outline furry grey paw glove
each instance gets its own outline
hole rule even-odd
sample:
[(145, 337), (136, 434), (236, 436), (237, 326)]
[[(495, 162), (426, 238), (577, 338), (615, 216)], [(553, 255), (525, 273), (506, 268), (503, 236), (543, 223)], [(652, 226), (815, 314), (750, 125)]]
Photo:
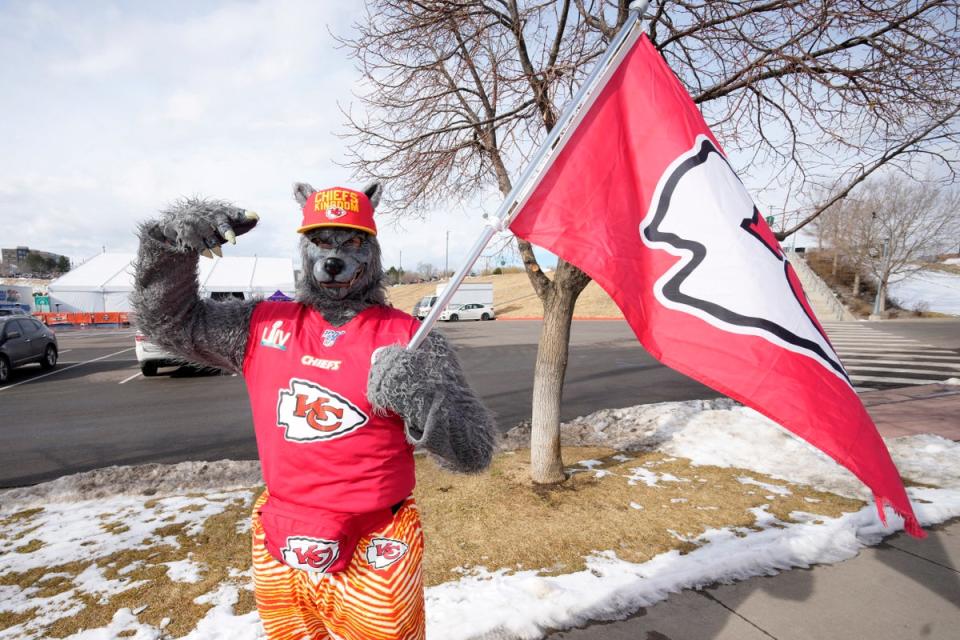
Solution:
[(493, 417), (467, 383), (456, 355), (442, 336), (432, 333), (419, 348), (411, 352), (400, 346), (388, 347), (379, 351), (370, 371), (367, 394), (375, 409), (390, 409), (405, 420), (408, 441), (422, 447), (438, 458), (444, 467), (458, 472), (479, 472), (489, 465), (494, 448), (495, 430)]
[(223, 255), (218, 247), (227, 242), (235, 243), (236, 237), (249, 231), (255, 227), (259, 218), (257, 214), (232, 205), (224, 201), (193, 198), (179, 201), (163, 211), (159, 219), (145, 224), (142, 230), (141, 236), (150, 238), (178, 252), (201, 252), (210, 257), (214, 254)]

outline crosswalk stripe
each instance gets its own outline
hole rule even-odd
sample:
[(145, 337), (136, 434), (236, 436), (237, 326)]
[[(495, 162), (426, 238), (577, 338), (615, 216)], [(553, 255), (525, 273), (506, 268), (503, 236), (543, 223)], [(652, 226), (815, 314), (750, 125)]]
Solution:
[[(838, 355), (845, 359), (846, 356), (857, 356), (890, 357), (895, 357), (901, 354), (906, 357), (918, 352), (890, 351), (886, 352), (880, 351), (849, 351), (837, 350)], [(960, 361), (960, 355), (955, 354), (951, 356), (936, 354), (931, 354), (928, 352), (921, 352), (923, 359), (935, 360)]]
[(853, 323), (822, 323), (835, 350), (840, 357), (856, 390), (860, 392), (867, 390), (900, 386), (939, 383), (951, 378), (960, 377), (960, 352), (932, 345), (919, 340), (895, 335), (873, 326), (866, 326)]
[[(874, 352), (878, 353), (901, 352), (905, 352), (903, 348), (897, 347), (885, 347), (879, 346), (859, 347), (860, 346), (847, 349), (838, 348), (835, 350), (839, 353), (848, 352)], [(945, 355), (949, 354), (953, 358), (957, 357), (957, 353), (944, 349), (923, 349), (921, 353), (928, 354)], [(913, 351), (905, 351), (908, 353), (913, 353)]]
[[(878, 338), (831, 338), (831, 342), (835, 344), (874, 344)], [(885, 343), (900, 345), (923, 345), (924, 343), (916, 340), (908, 339), (884, 339)]]
[(851, 380), (859, 382), (877, 382), (891, 384), (913, 385), (926, 384), (934, 384), (942, 382), (945, 379), (928, 379), (908, 378), (868, 376), (850, 375)]
[(858, 364), (860, 365), (846, 366), (847, 372), (858, 371), (873, 371), (897, 373), (911, 373), (931, 375), (954, 375), (952, 372), (932, 369), (899, 368), (895, 367), (879, 366), (872, 366), (864, 364)]
[(922, 366), (927, 365), (927, 368), (936, 369), (944, 369), (960, 371), (960, 364), (954, 364), (950, 362), (942, 362), (928, 361), (923, 359), (909, 360), (896, 360), (878, 359), (856, 358), (843, 358), (844, 364), (854, 363), (860, 365), (868, 364), (899, 365), (907, 365)]

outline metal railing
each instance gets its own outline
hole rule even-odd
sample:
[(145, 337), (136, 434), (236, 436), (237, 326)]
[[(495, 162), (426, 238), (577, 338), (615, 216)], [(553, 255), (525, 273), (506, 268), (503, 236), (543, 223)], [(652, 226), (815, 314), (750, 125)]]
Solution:
[(809, 296), (816, 296), (823, 304), (827, 306), (831, 314), (831, 320), (844, 321), (852, 321), (858, 318), (843, 304), (839, 297), (825, 281), (813, 271), (803, 256), (795, 252), (787, 250), (784, 254), (794, 268), (805, 290)]

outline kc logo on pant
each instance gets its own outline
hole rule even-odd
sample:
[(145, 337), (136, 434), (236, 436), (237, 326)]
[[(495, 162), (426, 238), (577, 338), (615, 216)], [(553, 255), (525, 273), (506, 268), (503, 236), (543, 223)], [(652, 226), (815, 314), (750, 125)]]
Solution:
[(302, 536), (291, 536), (287, 538), (286, 545), (281, 551), (284, 563), (291, 567), (308, 571), (322, 573), (336, 561), (339, 556), (339, 542)]
[(366, 557), (369, 564), (376, 569), (383, 569), (391, 565), (401, 559), (406, 553), (408, 549), (408, 545), (401, 541), (385, 538), (373, 538), (366, 550)]

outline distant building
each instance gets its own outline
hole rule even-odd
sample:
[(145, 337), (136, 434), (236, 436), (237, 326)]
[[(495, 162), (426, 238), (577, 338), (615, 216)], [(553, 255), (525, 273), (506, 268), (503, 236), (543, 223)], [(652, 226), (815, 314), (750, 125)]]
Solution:
[[(26, 273), (37, 275), (60, 273), (56, 266), (63, 256), (49, 252), (33, 250), (26, 246), (20, 246), (13, 248), (0, 248), (0, 271), (5, 275), (18, 275)], [(36, 257), (31, 260), (31, 256), (35, 256), (53, 267), (38, 269)]]

